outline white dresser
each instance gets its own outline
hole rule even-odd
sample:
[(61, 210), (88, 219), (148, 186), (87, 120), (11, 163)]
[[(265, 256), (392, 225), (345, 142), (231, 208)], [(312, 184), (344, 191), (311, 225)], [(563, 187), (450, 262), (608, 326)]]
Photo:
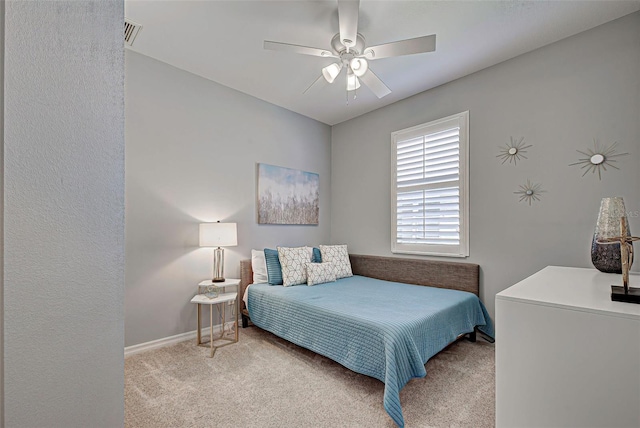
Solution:
[[(640, 304), (612, 302), (610, 298), (610, 285), (621, 285), (621, 275), (604, 273), (591, 269), (550, 266), (496, 295), (496, 427), (640, 427)], [(640, 287), (640, 275), (632, 274), (630, 280), (631, 287)]]

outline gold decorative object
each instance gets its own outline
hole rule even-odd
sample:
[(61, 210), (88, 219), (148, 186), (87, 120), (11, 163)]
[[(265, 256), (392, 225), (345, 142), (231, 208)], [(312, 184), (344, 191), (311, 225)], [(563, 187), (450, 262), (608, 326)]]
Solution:
[(495, 157), (503, 159), (502, 164), (504, 164), (508, 159), (509, 163), (513, 162), (517, 166), (517, 160), (520, 160), (521, 157), (527, 160), (527, 157), (523, 154), (526, 153), (526, 149), (532, 147), (532, 145), (523, 146), (524, 137), (522, 137), (517, 141), (512, 137), (510, 137), (511, 141), (510, 143), (503, 147), (500, 147), (500, 154)]
[(627, 224), (626, 217), (620, 217), (620, 236), (597, 240), (601, 244), (611, 244), (620, 243), (622, 271), (622, 281), (623, 279), (622, 294), (619, 286), (612, 286), (612, 300), (640, 303), (640, 289), (629, 289), (629, 271), (633, 261), (633, 241), (639, 241), (640, 237), (627, 236)]
[(541, 189), (541, 184), (532, 183), (527, 178), (527, 184), (518, 186), (522, 189), (513, 193), (521, 195), (518, 202), (527, 201), (530, 206), (533, 201), (540, 201), (540, 193), (544, 193), (545, 191)]
[(607, 147), (601, 149), (600, 147), (594, 138), (594, 150), (589, 149), (585, 152), (578, 150), (576, 151), (586, 156), (585, 158), (580, 158), (578, 162), (570, 164), (570, 166), (577, 165), (582, 165), (580, 169), (585, 169), (583, 176), (590, 172), (594, 173), (597, 171), (599, 179), (601, 181), (601, 172), (607, 170), (607, 166), (617, 169), (620, 169), (612, 164), (618, 161), (611, 158), (627, 155), (630, 153), (616, 153), (617, 141)]

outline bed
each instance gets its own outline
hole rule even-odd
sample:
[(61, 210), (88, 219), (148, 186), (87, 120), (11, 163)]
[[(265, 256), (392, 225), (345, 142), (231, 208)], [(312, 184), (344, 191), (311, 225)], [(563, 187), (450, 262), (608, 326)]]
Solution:
[[(426, 376), (425, 365), (429, 359), (461, 336), (469, 333), (474, 341), (476, 328), (487, 336), (494, 337), (493, 326), (485, 307), (478, 298), (479, 266), (472, 264), (373, 256), (349, 255), (354, 276), (329, 283), (307, 286), (282, 287), (265, 284), (252, 284), (248, 292), (247, 306), (242, 302), (243, 326), (249, 316), (255, 325), (285, 339), (329, 358), (356, 372), (376, 378), (385, 384), (383, 404), (386, 411), (398, 426), (405, 426), (398, 393), (410, 379)], [(252, 281), (251, 260), (241, 261), (241, 294)]]

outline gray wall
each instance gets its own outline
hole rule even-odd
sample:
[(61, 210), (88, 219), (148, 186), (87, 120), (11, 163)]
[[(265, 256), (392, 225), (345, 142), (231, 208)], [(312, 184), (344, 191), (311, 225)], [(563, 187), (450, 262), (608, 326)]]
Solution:
[[(609, 196), (623, 196), (630, 215), (630, 229), (637, 235), (640, 231), (640, 79), (640, 12), (601, 26), (333, 127), (332, 132), (332, 242), (346, 242), (353, 253), (390, 255), (390, 132), (464, 111), (470, 110), (470, 257), (464, 260), (481, 265), (481, 296), (493, 315), (495, 294), (547, 265), (590, 267), (590, 245), (601, 198)], [(575, 151), (592, 148), (594, 137), (605, 145), (617, 141), (621, 151), (631, 155), (619, 158), (620, 171), (611, 169), (604, 173), (602, 181), (592, 174), (582, 177), (579, 167), (567, 166), (582, 156)], [(496, 156), (511, 137), (525, 137), (526, 144), (532, 144), (527, 159), (517, 164), (502, 164)], [(513, 193), (527, 179), (541, 183), (546, 191), (541, 201), (528, 206)]]
[(3, 107), (0, 117), (0, 141), (2, 141), (2, 146), (0, 146), (0, 428), (4, 427), (4, 296), (3, 298), (4, 290), (4, 22), (5, 18), (4, 13), (4, 2), (0, 2), (0, 95), (0, 103)]
[[(238, 222), (238, 246), (225, 249), (225, 277), (239, 277), (239, 259), (249, 258), (251, 248), (273, 247), (277, 245), (307, 245), (328, 242), (330, 234), (330, 127), (323, 124), (136, 53), (126, 51), (126, 281), (125, 312), (126, 324), (125, 345), (129, 346), (196, 330), (196, 307), (188, 302), (197, 290), (197, 282), (211, 277), (211, 248), (198, 248), (198, 223), (218, 220)], [(259, 162), (320, 173), (320, 224), (316, 226), (290, 226), (258, 225), (256, 219), (256, 166)]]
[(124, 18), (122, 1), (81, 2), (35, 2), (14, 1), (5, 3), (4, 136), (4, 359), (5, 367), (4, 386), (5, 424), (12, 427), (74, 427), (121, 426), (124, 418), (123, 392), (124, 205), (124, 68), (122, 28)]

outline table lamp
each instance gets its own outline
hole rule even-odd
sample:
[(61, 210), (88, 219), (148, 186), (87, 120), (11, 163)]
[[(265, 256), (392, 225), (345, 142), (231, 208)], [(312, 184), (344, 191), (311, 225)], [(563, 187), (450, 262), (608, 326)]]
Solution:
[(224, 249), (220, 247), (237, 246), (237, 223), (223, 223), (219, 222), (213, 223), (203, 223), (199, 225), (199, 245), (202, 247), (218, 247), (213, 249), (213, 275), (212, 282), (224, 282)]

